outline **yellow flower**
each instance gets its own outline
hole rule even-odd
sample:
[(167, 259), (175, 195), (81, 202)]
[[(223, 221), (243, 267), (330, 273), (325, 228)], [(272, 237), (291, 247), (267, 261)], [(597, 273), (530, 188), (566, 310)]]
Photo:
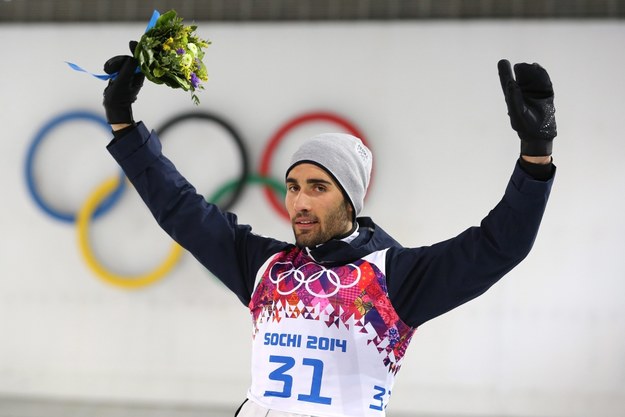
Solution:
[(162, 47), (164, 51), (167, 51), (171, 49), (171, 45), (172, 45), (174, 41), (175, 40), (171, 37), (166, 40)]

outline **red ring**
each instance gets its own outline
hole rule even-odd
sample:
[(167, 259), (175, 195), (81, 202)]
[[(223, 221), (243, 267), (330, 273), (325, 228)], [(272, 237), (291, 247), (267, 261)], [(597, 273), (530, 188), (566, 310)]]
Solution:
[[(272, 158), (278, 146), (289, 131), (303, 124), (314, 121), (324, 121), (334, 123), (342, 127), (349, 133), (361, 139), (365, 146), (369, 146), (362, 134), (352, 123), (341, 117), (335, 114), (327, 112), (312, 112), (303, 114), (292, 119), (283, 125), (270, 139), (262, 155), (259, 171), (261, 175), (268, 176)], [(265, 186), (263, 191), (273, 208), (286, 220), (290, 220), (288, 213), (284, 206), (283, 202), (279, 201), (275, 193), (271, 187)]]

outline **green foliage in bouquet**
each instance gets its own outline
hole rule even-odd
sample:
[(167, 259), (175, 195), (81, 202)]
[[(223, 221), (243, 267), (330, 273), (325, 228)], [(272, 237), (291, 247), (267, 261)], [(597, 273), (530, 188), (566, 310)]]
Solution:
[(142, 36), (134, 52), (134, 57), (138, 60), (141, 70), (145, 75), (147, 79), (157, 84), (165, 84), (172, 88), (180, 88), (186, 91), (191, 91), (194, 103), (199, 105), (199, 99), (196, 94), (197, 90), (205, 88), (199, 82), (208, 80), (207, 70), (203, 62), (204, 54), (203, 48), (209, 47), (210, 42), (197, 37), (194, 33), (198, 26), (192, 25), (188, 26), (182, 24), (183, 19), (177, 16), (175, 10), (170, 10), (159, 17), (155, 25)]

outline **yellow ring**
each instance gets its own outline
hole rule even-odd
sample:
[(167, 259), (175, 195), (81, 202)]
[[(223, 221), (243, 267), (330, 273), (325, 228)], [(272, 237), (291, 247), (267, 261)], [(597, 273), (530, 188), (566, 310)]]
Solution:
[(130, 276), (125, 276), (116, 274), (109, 271), (97, 260), (89, 244), (89, 224), (94, 212), (101, 202), (113, 192), (118, 186), (120, 180), (119, 177), (113, 177), (103, 182), (88, 198), (77, 214), (77, 221), (78, 239), (80, 250), (87, 264), (96, 274), (101, 279), (110, 284), (128, 289), (135, 289), (149, 285), (164, 277), (175, 265), (179, 260), (183, 252), (182, 247), (175, 242), (169, 254), (163, 263), (150, 272), (142, 275)]

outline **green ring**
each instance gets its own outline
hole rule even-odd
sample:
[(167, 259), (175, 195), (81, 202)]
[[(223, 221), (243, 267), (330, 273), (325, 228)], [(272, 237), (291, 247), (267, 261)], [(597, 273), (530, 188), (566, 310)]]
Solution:
[[(257, 175), (250, 175), (245, 178), (244, 182), (247, 184), (256, 184), (267, 185), (273, 188), (277, 192), (281, 194), (284, 198), (286, 195), (286, 190), (284, 184), (274, 178)], [(207, 199), (208, 202), (215, 204), (230, 192), (232, 192), (239, 184), (240, 179), (235, 179), (227, 182), (223, 185), (209, 197)]]
[[(258, 175), (250, 175), (244, 178), (244, 183), (248, 184), (249, 183), (254, 184), (267, 185), (273, 188), (277, 192), (283, 195), (283, 197), (286, 196), (286, 190), (284, 184), (277, 180), (272, 178)], [(237, 188), (240, 181), (238, 178), (227, 182), (211, 195), (207, 200), (209, 203), (216, 204), (222, 198)], [(217, 282), (225, 287), (225, 284), (218, 279), (211, 273)]]

